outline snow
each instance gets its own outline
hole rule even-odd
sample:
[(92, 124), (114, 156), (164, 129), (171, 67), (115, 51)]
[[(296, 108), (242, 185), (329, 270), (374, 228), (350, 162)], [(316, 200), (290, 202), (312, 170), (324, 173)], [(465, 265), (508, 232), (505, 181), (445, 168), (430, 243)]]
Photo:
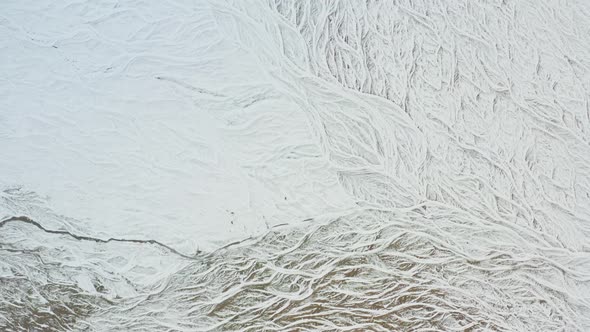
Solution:
[(277, 330), (418, 330), (585, 331), (590, 329), (590, 7), (583, 1), (366, 1), (257, 0), (57, 1), (4, 1), (0, 6), (0, 217), (0, 325), (6, 330)]

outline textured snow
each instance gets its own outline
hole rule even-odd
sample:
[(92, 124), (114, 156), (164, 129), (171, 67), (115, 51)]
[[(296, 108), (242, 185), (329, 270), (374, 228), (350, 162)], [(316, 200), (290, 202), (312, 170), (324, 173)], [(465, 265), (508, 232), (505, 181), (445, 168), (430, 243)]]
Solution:
[(0, 329), (10, 331), (46, 330), (287, 331), (590, 331), (590, 5), (584, 1), (260, 1), (218, 0), (196, 1), (53, 1), (3, 1), (0, 5), (0, 228)]

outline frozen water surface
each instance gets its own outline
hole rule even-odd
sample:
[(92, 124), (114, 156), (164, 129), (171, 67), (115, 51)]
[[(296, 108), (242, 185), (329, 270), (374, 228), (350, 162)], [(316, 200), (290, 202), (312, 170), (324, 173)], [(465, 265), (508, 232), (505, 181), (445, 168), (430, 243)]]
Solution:
[(157, 1), (2, 1), (0, 12), (0, 331), (590, 331), (590, 5), (585, 1), (294, 1), (183, 0)]

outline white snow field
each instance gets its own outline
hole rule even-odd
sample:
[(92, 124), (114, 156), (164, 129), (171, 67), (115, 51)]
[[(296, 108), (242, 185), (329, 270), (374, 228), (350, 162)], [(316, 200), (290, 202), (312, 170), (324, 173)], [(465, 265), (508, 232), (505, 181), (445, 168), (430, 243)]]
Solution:
[(3, 0), (0, 11), (0, 331), (590, 331), (590, 1), (477, 0), (175, 0), (153, 1), (115, 0)]

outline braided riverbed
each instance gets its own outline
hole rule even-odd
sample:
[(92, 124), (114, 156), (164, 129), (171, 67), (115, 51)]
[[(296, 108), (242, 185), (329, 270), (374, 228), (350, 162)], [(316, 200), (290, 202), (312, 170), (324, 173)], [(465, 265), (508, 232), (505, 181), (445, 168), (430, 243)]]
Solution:
[(61, 1), (0, 3), (0, 109), (0, 331), (589, 331), (590, 324), (590, 7), (585, 1), (392, 1), (312, 0), (261, 1)]

